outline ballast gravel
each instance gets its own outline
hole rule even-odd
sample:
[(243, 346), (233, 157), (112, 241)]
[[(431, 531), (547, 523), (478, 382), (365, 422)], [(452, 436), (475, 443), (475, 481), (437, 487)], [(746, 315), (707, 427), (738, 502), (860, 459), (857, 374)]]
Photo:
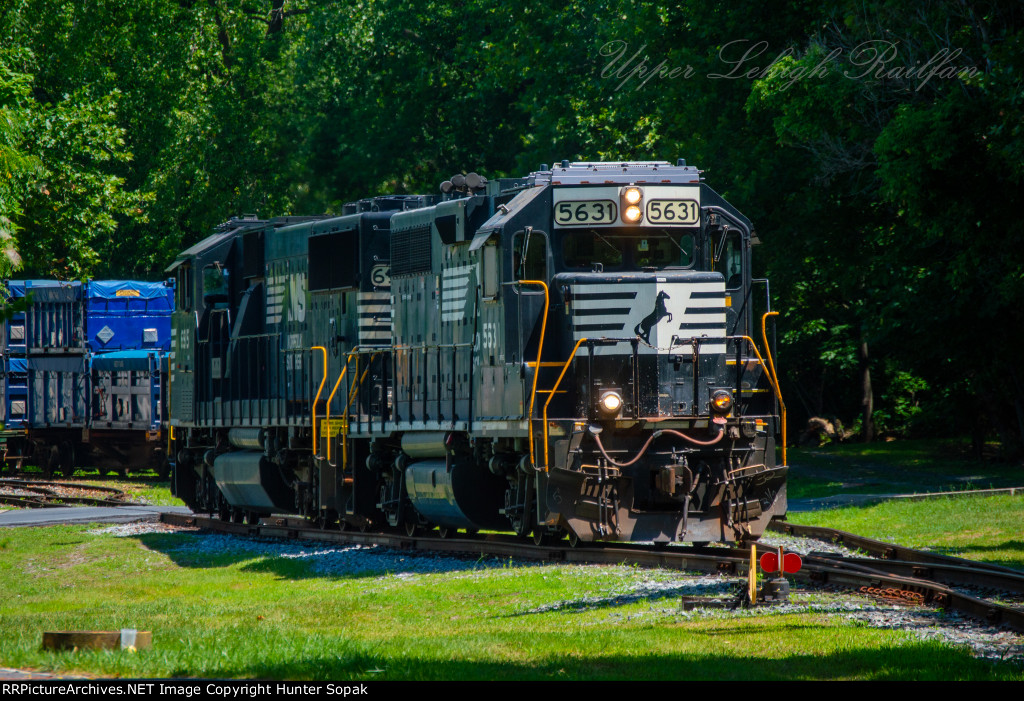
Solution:
[[(608, 615), (593, 625), (604, 625), (640, 619), (649, 622), (810, 613), (833, 615), (873, 627), (909, 631), (917, 637), (968, 647), (976, 657), (1024, 662), (1024, 637), (961, 615), (927, 607), (892, 604), (849, 593), (794, 590), (789, 603), (768, 608), (725, 610), (718, 608), (683, 610), (676, 599), (683, 596), (724, 600), (733, 599), (745, 584), (745, 579), (713, 575), (689, 576), (666, 570), (642, 570), (621, 566), (576, 565), (570, 566), (486, 557), (477, 559), (452, 557), (433, 553), (396, 551), (382, 546), (358, 545), (326, 545), (318, 543), (245, 538), (236, 536), (205, 533), (198, 529), (151, 522), (138, 522), (91, 530), (91, 534), (124, 537), (163, 533), (183, 536), (180, 543), (167, 549), (178, 557), (214, 558), (218, 557), (277, 558), (307, 564), (311, 572), (323, 576), (379, 575), (377, 585), (397, 585), (423, 575), (447, 573), (456, 578), (481, 576), (481, 570), (506, 570), (503, 574), (514, 575), (523, 568), (566, 568), (588, 574), (589, 594), (515, 612), (514, 617), (554, 612), (570, 614), (593, 610), (609, 610)], [(855, 552), (830, 543), (774, 534), (761, 539), (761, 544), (804, 554), (817, 551), (856, 556)], [(647, 609), (625, 613), (614, 610), (619, 606), (648, 602)]]

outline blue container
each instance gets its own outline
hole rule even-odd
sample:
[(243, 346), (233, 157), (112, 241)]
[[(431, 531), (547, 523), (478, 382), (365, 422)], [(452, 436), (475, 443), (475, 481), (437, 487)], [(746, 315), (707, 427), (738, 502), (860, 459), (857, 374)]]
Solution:
[(68, 282), (45, 280), (7, 281), (8, 292), (10, 299), (19, 299), (29, 296), (31, 301), (27, 310), (13, 315), (11, 319), (5, 321), (0, 336), (0, 349), (11, 355), (83, 353), (85, 349), (83, 289), (82, 283), (76, 281)]
[(128, 280), (124, 281), (90, 281), (85, 291), (86, 321), (85, 325), (88, 350), (96, 353), (129, 350), (170, 350), (170, 321), (174, 306), (174, 281), (152, 283)]

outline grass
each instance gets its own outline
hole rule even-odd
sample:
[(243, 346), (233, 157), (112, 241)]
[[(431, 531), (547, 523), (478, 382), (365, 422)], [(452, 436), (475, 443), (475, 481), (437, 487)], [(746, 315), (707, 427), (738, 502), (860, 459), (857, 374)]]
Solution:
[[(878, 629), (824, 613), (753, 615), (716, 611), (680, 613), (677, 594), (625, 596), (647, 581), (683, 581), (679, 574), (622, 567), (583, 567), (468, 560), (452, 572), (407, 576), (383, 571), (341, 576), (318, 574), (304, 560), (265, 556), (245, 547), (216, 554), (186, 547), (197, 535), (153, 534), (123, 538), (91, 533), (85, 525), (6, 530), (0, 537), (0, 666), (101, 676), (296, 679), (649, 679), (1024, 680), (1021, 663), (994, 663), (974, 658), (969, 651), (897, 631)], [(835, 527), (884, 540), (1024, 569), (1024, 497), (995, 496), (896, 502), (789, 515), (794, 522)], [(810, 451), (790, 451), (792, 497), (848, 491), (887, 493), (1023, 483), (1019, 467), (962, 459), (952, 444), (907, 443), (839, 446)], [(105, 652), (52, 653), (39, 650), (44, 629), (117, 629), (123, 627), (154, 631), (154, 648), (134, 654)], [(139, 478), (117, 482), (154, 503), (175, 503), (165, 483)]]
[(918, 501), (889, 501), (866, 507), (853, 507), (789, 514), (787, 520), (799, 524), (831, 527), (869, 537), (910, 547), (928, 549), (945, 554), (1024, 569), (1024, 494), (940, 498)]
[[(1024, 679), (1021, 667), (974, 659), (968, 651), (910, 637), (908, 633), (870, 628), (820, 613), (751, 616), (721, 612), (679, 613), (678, 595), (624, 596), (642, 582), (677, 582), (679, 574), (625, 567), (526, 565), (490, 560), (468, 560), (453, 571), (408, 576), (384, 572), (339, 576), (317, 574), (305, 560), (265, 556), (246, 545), (220, 554), (188, 547), (197, 535), (153, 534), (122, 538), (90, 532), (89, 526), (63, 526), (8, 531), (0, 562), (0, 666), (106, 676), (145, 677), (182, 676), (281, 679), (830, 679)], [(154, 649), (133, 654), (108, 652), (52, 653), (39, 650), (43, 630), (118, 629), (124, 627), (154, 631)]]
[(964, 441), (950, 440), (916, 440), (888, 442), (832, 444), (819, 448), (790, 449), (787, 454), (790, 465), (788, 493), (791, 498), (817, 498), (839, 494), (880, 494), (915, 493), (1024, 486), (1024, 471), (1021, 464), (979, 459), (970, 455)]

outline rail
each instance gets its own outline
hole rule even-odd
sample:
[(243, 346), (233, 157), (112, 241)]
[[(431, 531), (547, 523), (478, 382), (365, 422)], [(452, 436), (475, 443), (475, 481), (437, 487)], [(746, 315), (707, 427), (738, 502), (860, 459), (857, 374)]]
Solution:
[[(543, 420), (544, 466), (544, 472), (549, 472), (549, 441), (547, 415), (548, 406), (554, 397), (562, 380), (567, 372), (568, 368), (581, 344), (588, 340), (586, 337), (579, 339), (563, 365), (562, 370), (550, 392), (542, 410)], [(539, 368), (534, 374), (539, 373)]]
[[(363, 373), (353, 385), (349, 391), (341, 428), (342, 442), (342, 466), (343, 472), (347, 467), (348, 463), (347, 454), (347, 441), (349, 421), (349, 412), (353, 403), (358, 396), (359, 389), (369, 373), (372, 364), (375, 357), (384, 351), (371, 351), (366, 367)], [(358, 375), (359, 371), (359, 354), (356, 357), (356, 367), (355, 374)], [(330, 465), (330, 457), (328, 451), (328, 461)], [(330, 437), (329, 435), (328, 446), (330, 445)], [(331, 464), (332, 468), (337, 465)], [(328, 412), (330, 405), (328, 401)], [(328, 431), (330, 435), (330, 427)]]
[(766, 370), (766, 375), (771, 386), (780, 404), (782, 425), (781, 429), (782, 437), (782, 463), (787, 465), (786, 458), (786, 412), (784, 403), (781, 397), (781, 393), (774, 375), (769, 366), (764, 360), (759, 351), (753, 339), (748, 336), (733, 337), (746, 340), (757, 356), (759, 362)]
[[(352, 356), (359, 353), (359, 346), (354, 346), (346, 356), (345, 364), (326, 402), (325, 421), (327, 425), (328, 438), (327, 442), (326, 457), (328, 464), (331, 464), (331, 439), (330, 411), (332, 401), (341, 383), (347, 372)], [(320, 436), (316, 433), (314, 425), (314, 432), (313, 439), (319, 444)], [(356, 372), (358, 373), (358, 355), (357, 358), (357, 368)], [(325, 367), (325, 380), (326, 378), (326, 365)], [(345, 425), (343, 421), (343, 430)]]
[(312, 419), (311, 424), (314, 449), (314, 457), (319, 458), (319, 443), (317, 431), (317, 413), (316, 408), (325, 383), (327, 379), (327, 349), (322, 346), (315, 346), (310, 349), (311, 351), (320, 350), (323, 355), (323, 376), (312, 405)]
[[(519, 558), (560, 563), (624, 564), (746, 577), (754, 562), (749, 551), (736, 548), (704, 547), (660, 547), (639, 543), (610, 543), (575, 548), (568, 545), (540, 546), (525, 543), (513, 537), (491, 534), (484, 538), (461, 537), (444, 539), (430, 536), (412, 537), (390, 533), (359, 532), (318, 529), (307, 522), (285, 517), (266, 517), (256, 524), (237, 524), (196, 515), (165, 513), (159, 517), (163, 523), (196, 527), (217, 532), (260, 538), (280, 538), (366, 545), (381, 545), (397, 549), (449, 553), (474, 558), (484, 555)], [(900, 591), (920, 594), (920, 600), (964, 613), (993, 625), (1004, 625), (1018, 632), (1024, 632), (1024, 611), (966, 594), (925, 578), (902, 576), (883, 571), (884, 563), (876, 562), (870, 567), (837, 559), (806, 556), (803, 569), (794, 575), (794, 579), (858, 589), (887, 587)], [(1013, 573), (989, 572), (1001, 576), (988, 582), (986, 586), (1002, 588)], [(980, 578), (990, 566), (984, 566), (976, 571)], [(976, 566), (980, 563), (959, 561), (969, 566)], [(1020, 583), (1009, 582), (1015, 590)]]
[(549, 289), (545, 282), (538, 280), (519, 280), (516, 284), (525, 285), (534, 285), (542, 287), (544, 292), (544, 309), (541, 330), (538, 343), (537, 359), (535, 367), (528, 411), (526, 415), (528, 419), (528, 432), (530, 448), (530, 456), (531, 464), (536, 470), (535, 447), (533, 428), (533, 414), (541, 361), (549, 307)]
[(781, 394), (781, 390), (771, 351), (771, 346), (768, 341), (766, 330), (766, 321), (769, 316), (778, 316), (780, 312), (774, 311), (767, 311), (762, 317), (761, 323), (762, 337), (764, 342), (769, 363), (770, 372), (774, 383), (775, 392), (780, 405), (780, 413), (782, 440), (782, 461), (784, 465), (788, 464), (786, 460), (787, 432), (787, 426), (786, 409), (784, 401)]

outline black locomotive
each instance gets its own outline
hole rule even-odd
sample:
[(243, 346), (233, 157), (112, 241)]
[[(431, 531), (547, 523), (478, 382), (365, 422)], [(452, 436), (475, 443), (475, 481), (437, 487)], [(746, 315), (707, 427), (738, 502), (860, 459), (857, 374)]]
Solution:
[(758, 538), (771, 518), (786, 513), (786, 466), (776, 464), (775, 437), (785, 422), (764, 326), (768, 315), (751, 276), (751, 246), (757, 242), (750, 223), (683, 162), (563, 163), (522, 178), (489, 181), (473, 173), (443, 182), (440, 195), (374, 197), (347, 205), (341, 217), (233, 219), (179, 257), (169, 270), (177, 277), (169, 394), (176, 460), (173, 489), (190, 507), (241, 521), (273, 513), (302, 514), (325, 526), (457, 530), (510, 530), (536, 539), (567, 534), (571, 540), (732, 541)]

